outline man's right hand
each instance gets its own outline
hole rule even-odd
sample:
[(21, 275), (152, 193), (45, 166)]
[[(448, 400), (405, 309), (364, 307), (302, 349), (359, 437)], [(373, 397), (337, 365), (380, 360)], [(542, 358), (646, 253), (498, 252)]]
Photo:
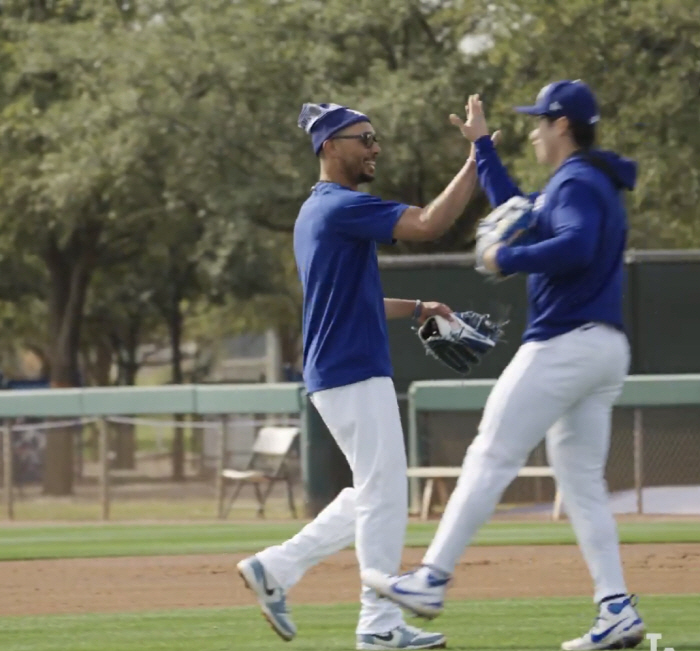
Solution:
[(451, 114), (449, 118), (451, 123), (459, 128), (465, 138), (473, 143), (481, 137), (489, 135), (488, 129), (479, 95), (470, 95), (466, 107), (465, 105), (467, 119), (464, 123), (456, 114)]

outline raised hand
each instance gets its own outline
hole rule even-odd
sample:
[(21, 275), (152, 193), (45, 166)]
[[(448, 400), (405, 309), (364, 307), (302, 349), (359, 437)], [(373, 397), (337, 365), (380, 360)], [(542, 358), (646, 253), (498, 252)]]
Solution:
[(453, 113), (449, 117), (451, 123), (459, 128), (465, 138), (473, 143), (481, 137), (489, 134), (487, 125), (483, 111), (482, 103), (479, 99), (479, 94), (475, 95), (470, 95), (466, 107), (466, 122)]

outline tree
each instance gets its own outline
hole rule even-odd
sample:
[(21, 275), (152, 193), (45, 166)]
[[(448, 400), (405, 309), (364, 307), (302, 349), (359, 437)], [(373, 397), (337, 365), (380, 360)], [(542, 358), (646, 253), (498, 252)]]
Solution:
[[(0, 216), (8, 247), (31, 253), (44, 262), (46, 273), (49, 333), (48, 346), (51, 379), (53, 386), (73, 386), (81, 381), (78, 357), (84, 303), (89, 282), (100, 258), (126, 245), (148, 222), (141, 218), (143, 192), (135, 191), (143, 180), (143, 140), (139, 140), (130, 128), (128, 109), (133, 98), (116, 91), (112, 72), (106, 63), (120, 51), (120, 14), (116, 8), (90, 12), (86, 2), (70, 16), (57, 10), (50, 16), (41, 11), (42, 24), (10, 19), (13, 68), (9, 97), (3, 108), (3, 136), (6, 146), (2, 154), (4, 202)], [(72, 490), (72, 458), (70, 433), (49, 436), (44, 491), (62, 495)]]
[[(54, 387), (84, 381), (88, 365), (103, 381), (110, 357), (117, 354), (122, 382), (134, 380), (136, 343), (167, 331), (173, 353), (173, 381), (183, 381), (180, 350), (189, 314), (229, 308), (236, 313), (234, 328), (275, 326), (283, 335), (286, 361), (296, 360), (299, 348), (299, 296), (289, 237), (298, 211), (319, 171), (306, 136), (295, 124), (304, 101), (336, 101), (368, 112), (382, 139), (382, 155), (373, 193), (424, 206), (443, 188), (463, 162), (468, 146), (447, 120), (473, 91), (483, 94), (492, 127), (505, 131), (501, 153), (523, 186), (541, 185), (548, 171), (534, 167), (525, 136), (531, 122), (513, 113), (512, 105), (530, 100), (544, 82), (561, 77), (585, 77), (602, 97), (604, 142), (642, 161), (639, 190), (631, 195), (631, 244), (676, 246), (697, 242), (700, 137), (695, 130), (699, 47), (693, 9), (681, 0), (597, 3), (592, 12), (592, 0), (513, 0), (495, 5), (484, 0), (355, 2), (292, 0), (273, 3), (219, 0), (106, 3), (93, 0), (62, 2), (3, 2), (0, 30), (0, 197), (0, 269), (23, 281), (0, 288), (4, 314), (19, 323), (20, 305), (46, 316), (48, 334), (31, 336), (45, 350)], [(488, 209), (480, 194), (454, 228), (437, 243), (395, 246), (397, 252), (470, 249), (474, 221)], [(53, 436), (45, 489), (52, 494), (70, 492), (70, 442)], [(465, 35), (492, 44), (483, 51), (465, 51)], [(92, 350), (81, 365), (80, 348)]]
[(524, 136), (533, 122), (513, 114), (512, 105), (532, 102), (541, 85), (562, 78), (583, 79), (591, 85), (601, 101), (601, 143), (635, 159), (640, 163), (638, 188), (629, 196), (630, 246), (640, 248), (697, 246), (700, 242), (698, 211), (700, 194), (700, 136), (696, 128), (700, 74), (696, 63), (700, 57), (700, 31), (694, 5), (678, 0), (643, 0), (593, 3), (588, 0), (540, 2), (533, 0), (515, 0), (493, 7), (491, 31), (495, 45), (489, 55), (495, 69), (501, 70), (495, 93), (486, 95), (492, 125), (504, 125), (508, 136), (524, 147), (522, 152), (513, 155), (514, 171), (528, 187), (542, 184), (548, 171), (535, 166)]

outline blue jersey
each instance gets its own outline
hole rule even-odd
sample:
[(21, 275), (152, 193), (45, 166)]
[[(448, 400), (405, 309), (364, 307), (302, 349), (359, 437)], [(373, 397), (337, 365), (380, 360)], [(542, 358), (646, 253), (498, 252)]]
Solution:
[[(535, 243), (519, 246), (503, 246), (495, 256), (503, 274), (523, 272), (528, 274), (528, 319), (523, 341), (546, 340), (574, 329), (588, 322), (601, 322), (623, 330), (624, 253), (627, 233), (627, 220), (622, 193), (623, 189), (633, 190), (636, 178), (636, 163), (607, 151), (594, 150), (584, 153), (575, 153), (556, 170), (542, 192), (530, 195), (535, 203)], [(497, 155), (489, 137), (483, 137), (476, 142), (479, 179), (493, 206), (500, 205), (514, 195), (522, 193), (509, 177)]]
[(312, 190), (311, 194), (302, 206), (294, 227), (294, 249), (298, 273), (303, 289), (303, 349), (304, 379), (309, 392), (339, 387), (372, 378), (392, 375), (384, 300), (377, 260), (376, 243), (392, 243), (394, 226), (408, 206), (400, 203), (384, 201), (369, 194), (354, 191), (334, 183), (320, 182)]

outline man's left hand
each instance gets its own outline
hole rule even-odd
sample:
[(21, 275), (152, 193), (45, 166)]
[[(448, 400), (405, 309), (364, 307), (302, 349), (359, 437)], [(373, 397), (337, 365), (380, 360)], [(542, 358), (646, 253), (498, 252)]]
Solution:
[(422, 309), (418, 319), (419, 324), (423, 324), (428, 317), (438, 315), (446, 318), (451, 321), (452, 319), (453, 310), (448, 306), (439, 302), (424, 302), (422, 305)]

